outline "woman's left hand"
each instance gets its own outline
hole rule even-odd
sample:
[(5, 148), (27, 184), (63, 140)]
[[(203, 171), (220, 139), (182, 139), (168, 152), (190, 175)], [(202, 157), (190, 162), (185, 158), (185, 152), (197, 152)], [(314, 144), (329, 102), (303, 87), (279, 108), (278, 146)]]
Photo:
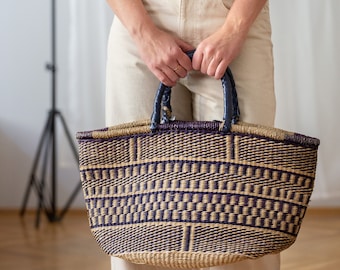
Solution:
[(228, 32), (222, 26), (219, 30), (201, 42), (196, 49), (192, 62), (193, 69), (201, 71), (203, 73), (213, 77), (217, 79), (221, 79), (226, 70), (229, 65), (239, 54), (246, 37), (246, 34), (242, 33), (234, 33), (230, 31)]
[(249, 30), (251, 26), (268, 0), (234, 0), (232, 5), (228, 13), (224, 24), (214, 33), (205, 39), (199, 44), (193, 57), (192, 65), (193, 69), (198, 70), (205, 74), (215, 77), (216, 79), (220, 79), (231, 62), (238, 56), (245, 41)]

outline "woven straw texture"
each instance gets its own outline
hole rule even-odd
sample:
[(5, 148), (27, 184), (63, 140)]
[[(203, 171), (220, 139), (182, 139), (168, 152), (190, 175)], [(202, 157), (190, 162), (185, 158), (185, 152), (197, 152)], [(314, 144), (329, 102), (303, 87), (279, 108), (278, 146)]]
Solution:
[(148, 264), (173, 268), (199, 268), (220, 265), (279, 252), (293, 244), (298, 233), (313, 189), (319, 140), (313, 138), (276, 129), (241, 123), (233, 125), (231, 133), (223, 134), (219, 132), (221, 122), (186, 122), (176, 121), (159, 126), (155, 132), (150, 132), (150, 122), (145, 121), (131, 123), (96, 131), (78, 133), (81, 178), (89, 219), (90, 228), (97, 242), (106, 253), (140, 264)]

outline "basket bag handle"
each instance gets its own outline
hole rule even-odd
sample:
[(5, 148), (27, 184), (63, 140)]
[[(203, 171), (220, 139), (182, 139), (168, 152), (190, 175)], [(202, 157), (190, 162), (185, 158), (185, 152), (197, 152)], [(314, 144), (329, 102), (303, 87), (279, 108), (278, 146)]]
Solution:
[[(238, 104), (237, 94), (233, 77), (229, 66), (221, 79), (224, 99), (224, 107), (223, 124), (221, 130), (222, 133), (226, 133), (230, 131), (231, 125), (237, 123), (240, 114)], [(171, 103), (170, 105), (171, 97), (171, 87), (167, 86), (162, 83), (161, 82), (157, 90), (154, 102), (153, 111), (151, 118), (151, 130), (155, 131), (160, 123), (167, 123), (171, 121)], [(195, 50), (186, 52), (186, 53), (192, 61)]]

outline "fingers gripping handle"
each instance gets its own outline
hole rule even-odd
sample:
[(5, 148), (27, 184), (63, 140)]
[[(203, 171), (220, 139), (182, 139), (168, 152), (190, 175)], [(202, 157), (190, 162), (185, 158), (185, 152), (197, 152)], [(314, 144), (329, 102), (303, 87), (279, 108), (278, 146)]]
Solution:
[[(224, 97), (223, 102), (224, 106), (223, 125), (221, 132), (229, 132), (232, 124), (237, 123), (240, 114), (238, 104), (237, 94), (233, 77), (231, 71), (228, 67), (226, 71), (221, 80), (222, 84), (223, 96)], [(156, 93), (151, 120), (151, 130), (154, 131), (160, 123), (167, 122), (171, 121), (171, 87), (167, 86), (162, 83), (160, 83)], [(187, 54), (192, 61), (195, 50), (187, 52)]]

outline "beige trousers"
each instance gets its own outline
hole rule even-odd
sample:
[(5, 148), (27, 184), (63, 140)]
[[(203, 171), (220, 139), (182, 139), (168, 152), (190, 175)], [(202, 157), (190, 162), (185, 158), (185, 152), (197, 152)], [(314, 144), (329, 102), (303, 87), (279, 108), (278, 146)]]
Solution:
[[(119, 20), (115, 18), (110, 32), (108, 48), (106, 100), (106, 126), (143, 119), (149, 119), (151, 115), (155, 93), (159, 83), (140, 58), (137, 49), (126, 30)], [(230, 66), (234, 76), (236, 84), (242, 120), (248, 122), (273, 126), (275, 114), (275, 104), (271, 32), (268, 4), (261, 12), (251, 29), (240, 55)], [(150, 15), (159, 27), (181, 38), (194, 46), (221, 26), (225, 19), (233, 0), (144, 0), (144, 4)], [(223, 114), (222, 93), (221, 82), (198, 72), (192, 72), (185, 78), (180, 80), (172, 92), (172, 106), (175, 117), (179, 120), (221, 120)], [(248, 260), (224, 266), (205, 268), (212, 270), (279, 270), (279, 255), (269, 255), (257, 260)], [(121, 259), (112, 257), (111, 270), (160, 270), (164, 268), (132, 264)]]

